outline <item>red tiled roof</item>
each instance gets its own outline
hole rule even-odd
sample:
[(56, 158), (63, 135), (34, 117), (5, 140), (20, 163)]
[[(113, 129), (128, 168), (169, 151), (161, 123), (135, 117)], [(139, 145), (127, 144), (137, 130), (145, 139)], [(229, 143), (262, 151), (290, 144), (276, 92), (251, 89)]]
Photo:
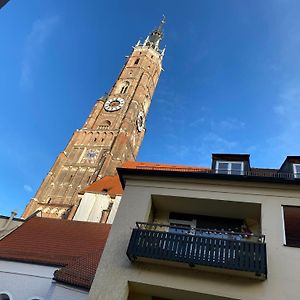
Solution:
[(133, 169), (148, 170), (153, 170), (172, 171), (191, 172), (195, 172), (207, 170), (210, 170), (210, 168), (204, 167), (184, 166), (181, 165), (165, 164), (151, 163), (143, 162), (127, 162), (123, 164), (122, 164), (121, 168)]
[(123, 191), (118, 175), (114, 176), (106, 176), (99, 180), (86, 187), (83, 192), (99, 193), (103, 192), (107, 192), (111, 197), (115, 198), (116, 195), (122, 195)]
[[(73, 265), (74, 267), (73, 272), (77, 271), (80, 277), (70, 280), (65, 270), (58, 274), (59, 280), (79, 286), (89, 288), (94, 276), (96, 269), (107, 239), (111, 225), (107, 224), (54, 219), (35, 217), (27, 221), (13, 232), (0, 241), (0, 259), (57, 266), (67, 266), (67, 271), (71, 272)], [(85, 264), (80, 263), (83, 260)]]
[(95, 251), (94, 253), (90, 253), (79, 258), (70, 263), (66, 266), (54, 272), (54, 278), (55, 280), (80, 287), (89, 289), (91, 287), (97, 268), (99, 262), (103, 251), (103, 247), (100, 251)]
[[(137, 162), (125, 162), (121, 167), (121, 169), (129, 169), (142, 170), (165, 171), (190, 172), (197, 172), (210, 173), (214, 174), (215, 170), (210, 169), (212, 168), (204, 167), (184, 166), (180, 165), (164, 164), (153, 163)], [(266, 177), (273, 176), (278, 173), (278, 169), (258, 168), (250, 168), (249, 175), (251, 174), (257, 176), (262, 176)]]
[[(105, 192), (109, 194), (113, 198), (117, 195), (122, 195), (123, 191), (119, 176), (106, 176), (101, 179), (93, 183), (85, 188), (82, 192), (98, 193)], [(143, 162), (127, 162), (122, 164), (121, 168), (135, 169), (152, 170), (180, 171), (194, 172), (206, 170), (209, 170), (209, 168), (198, 167), (184, 166), (168, 164), (149, 163)]]

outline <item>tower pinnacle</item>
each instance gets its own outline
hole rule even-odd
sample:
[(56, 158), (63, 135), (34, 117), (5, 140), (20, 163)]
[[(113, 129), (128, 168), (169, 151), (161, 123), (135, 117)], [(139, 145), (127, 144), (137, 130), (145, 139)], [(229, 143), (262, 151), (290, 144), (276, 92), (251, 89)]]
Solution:
[(157, 51), (161, 53), (162, 50), (160, 49), (159, 44), (163, 37), (163, 27), (166, 22), (166, 19), (164, 15), (163, 16), (163, 17), (158, 28), (157, 28), (151, 32), (149, 36), (146, 38), (145, 43), (146, 46), (150, 46), (151, 47)]
[(162, 32), (164, 24), (166, 23), (166, 18), (164, 14), (163, 17), (157, 30), (161, 32)]

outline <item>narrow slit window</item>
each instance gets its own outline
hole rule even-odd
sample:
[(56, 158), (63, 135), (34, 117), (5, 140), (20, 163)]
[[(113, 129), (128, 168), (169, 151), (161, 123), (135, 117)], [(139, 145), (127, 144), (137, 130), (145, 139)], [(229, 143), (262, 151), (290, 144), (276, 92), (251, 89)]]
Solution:
[(121, 94), (125, 94), (127, 91), (129, 86), (129, 82), (128, 81), (124, 82), (124, 83), (120, 91)]
[(138, 64), (140, 59), (138, 59), (140, 58), (136, 59), (134, 64), (137, 65)]

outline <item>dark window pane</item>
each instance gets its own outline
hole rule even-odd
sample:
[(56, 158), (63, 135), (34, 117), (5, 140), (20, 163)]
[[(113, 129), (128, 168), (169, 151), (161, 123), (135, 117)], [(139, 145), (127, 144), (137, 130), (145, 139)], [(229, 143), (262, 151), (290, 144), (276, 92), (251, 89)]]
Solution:
[(235, 171), (241, 171), (242, 169), (242, 164), (240, 163), (232, 163), (231, 165), (231, 169)]
[(228, 170), (229, 164), (227, 163), (218, 163), (218, 169), (221, 170)]
[(283, 206), (284, 214), (285, 235), (286, 241), (286, 245), (289, 246), (300, 247), (300, 207), (294, 206)]

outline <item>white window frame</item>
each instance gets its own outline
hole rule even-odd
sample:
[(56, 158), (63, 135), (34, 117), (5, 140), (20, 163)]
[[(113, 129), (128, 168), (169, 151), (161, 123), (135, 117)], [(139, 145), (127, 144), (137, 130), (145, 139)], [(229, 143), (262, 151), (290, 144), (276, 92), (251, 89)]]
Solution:
[[(244, 173), (244, 162), (242, 161), (223, 161), (220, 160), (216, 161), (216, 173), (219, 173), (219, 164), (222, 163), (227, 163), (228, 165), (227, 174), (231, 174), (232, 168), (232, 163), (240, 163), (241, 165), (241, 171), (240, 175), (243, 175)], [(225, 173), (221, 173), (219, 174), (223, 174)], [(238, 174), (234, 174), (232, 175), (236, 175)]]
[(283, 245), (286, 246), (286, 240), (285, 225), (284, 210), (284, 205), (281, 205), (281, 215), (282, 221), (283, 237)]
[(293, 170), (294, 178), (299, 178), (300, 180), (300, 172), (297, 172), (296, 167), (300, 167), (300, 164), (293, 164)]

